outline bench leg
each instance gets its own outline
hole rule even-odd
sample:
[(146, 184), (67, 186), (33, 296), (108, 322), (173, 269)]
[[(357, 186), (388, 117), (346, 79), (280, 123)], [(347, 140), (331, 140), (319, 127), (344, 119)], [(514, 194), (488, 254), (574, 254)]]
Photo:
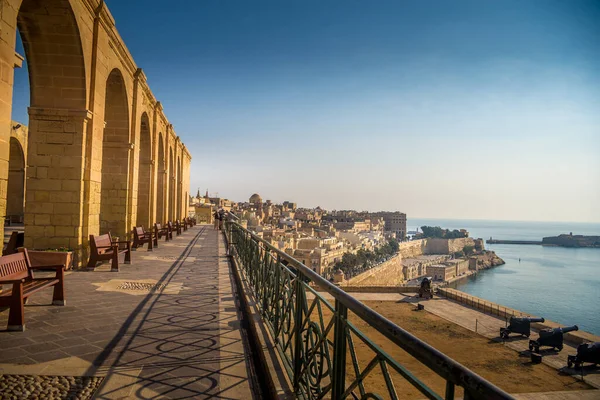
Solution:
[(119, 266), (118, 253), (119, 252), (115, 251), (112, 258), (111, 265), (111, 272), (119, 272)]
[(23, 289), (22, 281), (18, 283), (14, 283), (13, 286), (10, 307), (7, 330), (12, 331), (25, 331), (24, 314)]
[(158, 249), (158, 241), (160, 238), (160, 236), (159, 235), (155, 235), (154, 240), (153, 238), (154, 243), (154, 247), (157, 247)]
[(52, 304), (54, 305), (65, 306), (66, 302), (64, 292), (64, 271), (64, 269), (57, 270), (56, 278), (60, 281), (54, 285), (53, 299)]
[(148, 251), (153, 251), (153, 240), (151, 237), (148, 242)]
[(94, 271), (97, 263), (96, 257), (92, 254), (90, 257), (89, 261), (87, 265), (87, 269), (93, 271)]
[(131, 248), (129, 247), (125, 253), (125, 257), (124, 264), (131, 264)]

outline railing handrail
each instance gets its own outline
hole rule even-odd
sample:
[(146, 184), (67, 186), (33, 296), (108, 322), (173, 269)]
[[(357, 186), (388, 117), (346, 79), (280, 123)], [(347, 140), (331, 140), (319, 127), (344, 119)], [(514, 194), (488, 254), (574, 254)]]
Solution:
[[(289, 266), (294, 267), (318, 286), (386, 337), (446, 380), (464, 388), (470, 394), (478, 394), (488, 399), (513, 399), (512, 396), (477, 374), (392, 322), (324, 278), (293, 257), (281, 251), (249, 230), (244, 228), (237, 222), (231, 221), (270, 251), (276, 253), (281, 259), (285, 259)], [(238, 220), (237, 215), (229, 214)]]

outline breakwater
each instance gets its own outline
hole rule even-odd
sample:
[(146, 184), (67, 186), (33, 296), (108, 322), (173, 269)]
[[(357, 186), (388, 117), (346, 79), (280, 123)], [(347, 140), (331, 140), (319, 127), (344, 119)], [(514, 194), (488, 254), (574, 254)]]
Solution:
[(486, 240), (486, 244), (509, 244), (528, 245), (542, 245), (543, 243), (542, 241), (522, 240), (500, 240), (490, 238), (490, 239)]

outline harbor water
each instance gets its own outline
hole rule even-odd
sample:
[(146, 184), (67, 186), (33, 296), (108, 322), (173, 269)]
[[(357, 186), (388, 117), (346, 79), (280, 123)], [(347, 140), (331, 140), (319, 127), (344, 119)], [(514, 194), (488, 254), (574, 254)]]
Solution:
[[(482, 271), (476, 275), (455, 282), (450, 286), (465, 292), (485, 299), (566, 325), (578, 325), (580, 329), (600, 336), (600, 248), (573, 248), (551, 247), (538, 245), (486, 244), (486, 248), (493, 251), (507, 263), (505, 265)], [(565, 233), (588, 235), (600, 235), (600, 224), (541, 222), (423, 219), (409, 219), (407, 223), (408, 230), (413, 230), (424, 225), (435, 226), (451, 229), (467, 229), (474, 238), (513, 240), (540, 240), (545, 236), (554, 236)]]

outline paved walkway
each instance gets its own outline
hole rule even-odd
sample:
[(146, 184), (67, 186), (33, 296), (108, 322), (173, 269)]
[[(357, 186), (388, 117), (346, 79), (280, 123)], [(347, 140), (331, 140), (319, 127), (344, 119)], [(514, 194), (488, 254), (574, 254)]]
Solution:
[[(141, 249), (133, 253), (132, 265), (122, 265), (119, 273), (108, 272), (108, 265), (99, 267), (93, 272), (71, 272), (66, 277), (67, 306), (63, 307), (50, 306), (52, 290), (46, 290), (33, 295), (25, 310), (26, 331), (21, 333), (2, 331), (6, 327), (8, 310), (0, 311), (0, 375), (0, 396), (17, 388), (26, 396), (38, 395), (42, 398), (59, 398), (58, 390), (69, 390), (74, 393), (83, 388), (100, 384), (96, 399), (142, 398), (212, 398), (245, 399), (261, 397), (248, 377), (255, 376), (246, 351), (247, 345), (234, 295), (234, 285), (220, 235), (209, 226), (196, 226), (168, 243), (161, 241), (158, 248), (151, 252)], [(51, 384), (51, 390), (43, 383), (49, 374), (78, 378)], [(97, 376), (105, 379), (82, 379), (81, 376)]]

